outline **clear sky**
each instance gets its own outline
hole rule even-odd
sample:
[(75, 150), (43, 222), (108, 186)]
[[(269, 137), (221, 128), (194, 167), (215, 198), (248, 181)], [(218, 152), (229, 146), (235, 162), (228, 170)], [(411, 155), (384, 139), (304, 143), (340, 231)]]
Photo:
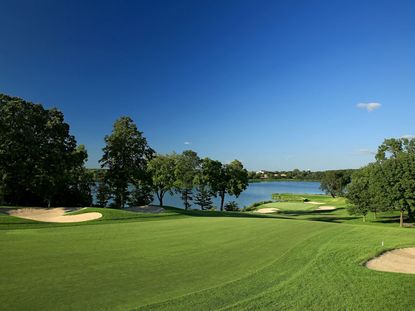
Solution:
[(226, 0), (214, 1), (41, 1), (0, 0), (0, 92), (61, 109), (79, 143), (85, 144), (89, 153), (88, 167), (98, 167), (104, 136), (110, 132), (115, 119), (124, 115), (131, 116), (154, 149), (160, 153), (193, 149), (203, 156), (208, 156), (226, 162), (236, 158), (242, 161), (248, 169), (327, 169), (360, 167), (373, 159), (373, 153), (384, 138), (415, 134), (415, 1), (295, 1)]

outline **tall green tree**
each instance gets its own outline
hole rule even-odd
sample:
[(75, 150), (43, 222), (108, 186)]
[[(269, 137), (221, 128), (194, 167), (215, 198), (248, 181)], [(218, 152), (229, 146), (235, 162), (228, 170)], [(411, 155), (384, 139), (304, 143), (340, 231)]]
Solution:
[(348, 209), (349, 213), (353, 215), (362, 215), (364, 223), (366, 220), (366, 216), (370, 210), (370, 208), (373, 204), (373, 195), (370, 188), (371, 178), (370, 166), (360, 169), (352, 175), (352, 182), (347, 186), (346, 197), (352, 205)]
[(123, 208), (127, 202), (130, 193), (128, 189), (130, 184), (135, 184), (146, 178), (147, 165), (154, 155), (154, 150), (150, 148), (142, 132), (138, 130), (136, 125), (130, 117), (122, 117), (115, 121), (111, 135), (106, 135), (105, 140), (106, 145), (103, 149), (104, 154), (100, 161), (101, 167), (107, 169), (106, 180), (113, 192), (115, 206), (119, 208)]
[(400, 153), (393, 157), (382, 161), (378, 166), (377, 173), (372, 180), (373, 185), (379, 189), (376, 194), (376, 198), (382, 205), (385, 209), (392, 210), (398, 210), (400, 213), (400, 226), (403, 226), (404, 218), (404, 213), (407, 212), (409, 219), (413, 222), (413, 213), (415, 206), (415, 154), (409, 153)]
[(213, 208), (212, 196), (212, 192), (211, 191), (207, 185), (198, 185), (196, 188), (195, 200), (195, 204), (199, 206), (201, 210), (208, 210)]
[[(64, 114), (56, 109), (44, 109), (42, 105), (32, 103), (16, 97), (0, 94), (0, 154), (1, 190), (4, 201), (9, 204), (28, 205), (41, 205), (46, 203), (49, 207), (53, 204), (66, 205), (73, 204), (75, 197), (82, 198), (80, 191), (86, 191), (80, 183), (86, 181), (88, 176), (85, 172), (84, 165), (87, 158), (86, 150), (83, 146), (78, 147), (74, 136), (70, 135), (70, 127), (64, 120)], [(75, 202), (79, 205), (83, 202)]]
[[(406, 151), (400, 147), (396, 147), (395, 143), (388, 144), (394, 148), (386, 157), (379, 157), (377, 161), (363, 168), (353, 175), (352, 181), (347, 190), (347, 196), (354, 205), (351, 211), (371, 211), (375, 213), (378, 211), (391, 211), (396, 210), (400, 212), (400, 226), (403, 226), (404, 220), (404, 213), (406, 212), (410, 221), (413, 221), (413, 215), (415, 207), (415, 153)], [(386, 150), (383, 147), (379, 149)]]
[(221, 200), (220, 206), (220, 210), (223, 211), (226, 193), (227, 194), (237, 197), (248, 187), (248, 173), (240, 161), (236, 160), (232, 161), (230, 164), (224, 165), (219, 161), (206, 158), (202, 161), (202, 171), (203, 179), (215, 195), (219, 196)]
[(177, 156), (175, 171), (175, 179), (174, 186), (177, 192), (180, 193), (186, 210), (191, 206), (191, 202), (193, 198), (192, 193), (195, 183), (196, 176), (200, 168), (200, 163), (201, 161), (196, 152), (190, 150), (186, 150), (181, 154)]
[(158, 155), (151, 160), (148, 165), (148, 172), (151, 177), (151, 182), (153, 190), (156, 194), (159, 201), (159, 205), (163, 207), (163, 199), (166, 193), (172, 193), (174, 188), (176, 179), (175, 172), (177, 160), (177, 154), (168, 154), (166, 155)]

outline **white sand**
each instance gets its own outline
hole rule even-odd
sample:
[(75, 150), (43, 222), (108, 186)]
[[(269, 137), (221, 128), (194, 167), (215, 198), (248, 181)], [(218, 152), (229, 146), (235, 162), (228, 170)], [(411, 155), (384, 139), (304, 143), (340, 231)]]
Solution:
[(306, 204), (321, 205), (324, 204), (324, 203), (312, 201), (303, 202)]
[(391, 272), (395, 272), (411, 274), (415, 274), (415, 247), (413, 248), (407, 248), (397, 249), (390, 251), (386, 252), (378, 257), (372, 259), (366, 263), (366, 267), (373, 270)]
[(65, 215), (65, 213), (79, 210), (79, 208), (21, 208), (17, 209), (9, 209), (5, 212), (12, 216), (44, 222), (68, 223), (75, 222), (79, 222), (88, 221), (101, 218), (102, 214), (98, 212), (92, 212), (75, 215)]
[(253, 212), (264, 214), (274, 213), (279, 211), (279, 209), (275, 208), (261, 208), (263, 209), (259, 209)]
[(320, 207), (316, 208), (316, 210), (329, 211), (337, 210), (336, 209), (336, 207), (332, 206), (318, 206)]

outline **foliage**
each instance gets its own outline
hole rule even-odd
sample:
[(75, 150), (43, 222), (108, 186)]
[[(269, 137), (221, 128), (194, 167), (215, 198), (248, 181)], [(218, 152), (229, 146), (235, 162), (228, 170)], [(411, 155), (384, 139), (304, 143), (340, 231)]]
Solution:
[(389, 158), (396, 158), (399, 154), (404, 153), (408, 153), (415, 154), (415, 138), (388, 138), (390, 139), (385, 139), (383, 143), (378, 148), (376, 156), (376, 161), (383, 161)]
[(112, 192), (108, 184), (104, 181), (99, 181), (98, 184), (96, 191), (96, 202), (97, 206), (101, 207), (105, 207), (109, 204), (108, 203), (112, 196), (111, 194)]
[(353, 176), (352, 182), (348, 188), (347, 195), (349, 199), (355, 206), (350, 208), (352, 212), (368, 212), (365, 210), (370, 210), (376, 213), (379, 210), (386, 210), (390, 211), (397, 210), (400, 212), (400, 226), (403, 226), (403, 213), (406, 211), (411, 222), (413, 219), (413, 214), (415, 207), (415, 160), (414, 143), (414, 139), (387, 139), (379, 148), (376, 158), (377, 162), (371, 164), (364, 168)]
[(208, 210), (214, 208), (213, 206), (212, 197), (212, 193), (208, 186), (204, 185), (200, 185), (196, 187), (195, 204), (199, 206), (201, 210)]
[(101, 167), (107, 169), (105, 176), (113, 195), (115, 206), (122, 209), (128, 201), (129, 192), (128, 189), (129, 184), (137, 184), (146, 179), (147, 162), (154, 156), (154, 150), (150, 148), (142, 132), (139, 131), (131, 118), (127, 117), (122, 117), (115, 121), (111, 135), (106, 135), (105, 140), (106, 145), (103, 149), (104, 153), (100, 161)]
[(185, 209), (187, 209), (191, 206), (192, 196), (192, 190), (195, 184), (196, 177), (200, 168), (200, 163), (201, 161), (196, 152), (189, 150), (185, 150), (182, 154), (177, 156), (175, 168), (175, 179), (174, 186), (177, 192), (179, 192), (183, 201)]
[(142, 206), (149, 205), (153, 200), (152, 188), (150, 183), (148, 182), (145, 182), (134, 185), (134, 189), (133, 189), (129, 198), (129, 205), (132, 206)]
[(176, 178), (175, 173), (177, 158), (177, 154), (168, 154), (166, 155), (158, 155), (152, 159), (150, 161), (148, 165), (148, 173), (151, 178), (151, 183), (153, 190), (156, 194), (159, 201), (159, 205), (163, 207), (163, 201), (164, 195), (168, 192), (172, 194), (172, 191), (175, 185)]
[(92, 198), (90, 190), (91, 179), (84, 167), (87, 157), (87, 153), (83, 145), (77, 146), (75, 137), (71, 135), (69, 125), (65, 123), (63, 113), (56, 109), (45, 109), (39, 104), (34, 104), (18, 98), (0, 94), (0, 198), (3, 203), (14, 205), (58, 205), (65, 206), (70, 205), (81, 206), (90, 204)]
[(224, 207), (225, 211), (240, 211), (240, 207), (239, 209), (237, 202), (233, 201), (229, 201), (231, 202), (227, 202)]
[(366, 221), (366, 216), (370, 210), (370, 206), (374, 205), (374, 201), (371, 184), (372, 175), (371, 172), (372, 166), (368, 166), (354, 173), (352, 177), (352, 181), (347, 187), (347, 194), (346, 196), (349, 202), (354, 204), (348, 207), (348, 212), (352, 215), (363, 215), (363, 221)]
[(333, 198), (337, 196), (341, 196), (344, 195), (344, 190), (347, 185), (350, 181), (351, 176), (349, 171), (326, 171), (321, 181), (321, 185), (320, 188), (328, 194), (330, 194)]
[(248, 187), (248, 173), (240, 161), (236, 160), (232, 161), (230, 164), (224, 165), (219, 161), (206, 158), (202, 160), (202, 167), (200, 180), (204, 182), (211, 190), (214, 195), (218, 195), (221, 199), (220, 210), (222, 211), (224, 207), (225, 195), (228, 194), (237, 197)]
[(248, 172), (248, 177), (252, 183), (252, 181), (260, 181), (281, 180), (287, 180), (310, 181), (320, 181), (324, 175), (324, 171), (317, 171), (303, 170), (295, 169), (290, 171), (265, 171), (263, 170), (258, 172), (252, 171)]

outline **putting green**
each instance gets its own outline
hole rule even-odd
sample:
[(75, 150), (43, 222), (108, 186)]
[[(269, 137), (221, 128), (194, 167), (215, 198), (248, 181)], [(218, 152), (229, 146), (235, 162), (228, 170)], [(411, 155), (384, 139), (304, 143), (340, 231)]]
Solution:
[(42, 225), (32, 222), (9, 225), (0, 231), (0, 254), (2, 261), (0, 268), (0, 296), (4, 310), (131, 310), (135, 309), (168, 310), (207, 310), (223, 308), (273, 310), (277, 309), (312, 310), (355, 309), (367, 310), (392, 309), (408, 310), (414, 307), (415, 275), (386, 273), (370, 270), (359, 264), (382, 250), (381, 241), (385, 241), (385, 249), (415, 243), (415, 231), (411, 229), (341, 224), (311, 221), (280, 219), (268, 217), (198, 217), (170, 212), (165, 215), (149, 216), (103, 209), (104, 219), (78, 225)]

